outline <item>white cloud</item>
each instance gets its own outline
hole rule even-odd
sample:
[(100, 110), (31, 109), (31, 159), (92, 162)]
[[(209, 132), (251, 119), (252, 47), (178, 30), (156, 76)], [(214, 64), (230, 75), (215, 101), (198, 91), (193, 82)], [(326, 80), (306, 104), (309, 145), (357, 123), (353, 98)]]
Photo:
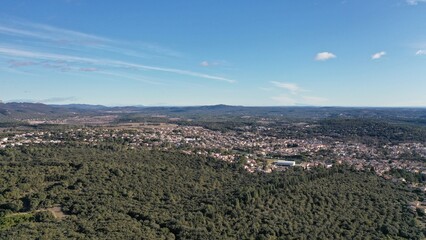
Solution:
[(293, 94), (295, 94), (301, 91), (305, 91), (304, 90), (300, 88), (297, 84), (292, 83), (288, 83), (282, 82), (271, 81), (272, 84), (279, 88), (285, 89), (290, 91)]
[(381, 52), (376, 53), (371, 56), (371, 59), (376, 60), (381, 58), (386, 55), (386, 52), (385, 51), (381, 51)]
[(426, 50), (418, 50), (416, 53), (416, 55), (426, 55)]
[(426, 1), (426, 0), (406, 0), (406, 2), (410, 5), (418, 5), (418, 3), (425, 3)]
[(201, 66), (206, 67), (210, 66), (210, 63), (207, 61), (202, 61), (200, 64)]
[(320, 61), (324, 61), (332, 59), (338, 57), (334, 54), (329, 52), (321, 52), (316, 55), (315, 60)]

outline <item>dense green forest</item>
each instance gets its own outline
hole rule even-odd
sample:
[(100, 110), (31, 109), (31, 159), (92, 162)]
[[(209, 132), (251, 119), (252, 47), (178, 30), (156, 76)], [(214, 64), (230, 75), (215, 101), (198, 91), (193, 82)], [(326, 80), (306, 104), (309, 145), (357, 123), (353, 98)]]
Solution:
[(301, 127), (297, 128), (293, 125), (281, 125), (275, 122), (272, 126), (275, 131), (270, 131), (270, 135), (279, 137), (302, 138), (323, 137), (327, 137), (334, 140), (347, 141), (356, 141), (361, 143), (378, 145), (385, 144), (396, 144), (404, 142), (426, 142), (426, 127), (421, 125), (417, 125), (398, 122), (393, 122), (390, 120), (378, 120), (358, 118), (354, 119), (344, 118), (331, 118), (318, 121), (307, 122), (312, 126), (308, 128)]
[[(408, 203), (424, 196), (415, 194), (405, 186), (387, 181), (369, 172), (357, 172), (343, 166), (326, 169), (318, 168), (312, 171), (305, 171), (295, 168), (288, 171), (269, 174), (249, 174), (235, 165), (207, 158), (170, 152), (125, 149), (117, 145), (108, 145), (92, 147), (82, 145), (52, 146), (26, 147), (0, 150), (0, 239), (242, 239), (423, 239), (426, 232), (420, 220), (423, 216), (418, 216), (408, 209)], [(58, 205), (66, 216), (62, 218), (55, 218), (47, 209)]]

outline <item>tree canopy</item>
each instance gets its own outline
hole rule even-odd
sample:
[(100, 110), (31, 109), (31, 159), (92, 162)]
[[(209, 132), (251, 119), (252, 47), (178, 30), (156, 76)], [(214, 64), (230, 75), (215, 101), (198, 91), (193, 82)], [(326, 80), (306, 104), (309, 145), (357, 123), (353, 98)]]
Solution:
[[(0, 239), (224, 239), (422, 239), (426, 231), (416, 219), (416, 214), (408, 210), (408, 203), (417, 199), (417, 195), (403, 185), (387, 181), (369, 172), (358, 172), (343, 166), (328, 169), (316, 168), (310, 172), (296, 168), (283, 172), (268, 174), (249, 174), (235, 165), (208, 158), (173, 152), (123, 149), (120, 145), (107, 144), (102, 146), (92, 147), (80, 145), (24, 147), (0, 151)], [(40, 211), (58, 205), (66, 216), (62, 219), (54, 218), (48, 211)]]

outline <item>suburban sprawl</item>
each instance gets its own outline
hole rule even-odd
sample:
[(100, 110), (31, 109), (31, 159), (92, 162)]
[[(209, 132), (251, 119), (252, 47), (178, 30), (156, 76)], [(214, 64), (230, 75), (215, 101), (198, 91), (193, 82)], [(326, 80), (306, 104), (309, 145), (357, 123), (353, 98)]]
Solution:
[[(373, 169), (379, 176), (390, 177), (386, 174), (392, 169), (403, 169), (416, 173), (426, 174), (426, 165), (422, 162), (404, 159), (415, 155), (426, 160), (426, 142), (401, 143), (394, 145), (385, 144), (378, 146), (370, 146), (357, 142), (343, 142), (320, 138), (296, 139), (279, 138), (267, 135), (272, 129), (263, 127), (247, 128), (238, 132), (233, 131), (224, 133), (195, 126), (181, 126), (169, 124), (152, 125), (148, 124), (134, 124), (110, 127), (95, 127), (71, 129), (64, 131), (39, 131), (16, 134), (0, 139), (0, 149), (25, 145), (40, 144), (66, 144), (72, 142), (94, 145), (110, 142), (118, 142), (130, 148), (143, 148), (167, 150), (178, 149), (184, 153), (207, 156), (230, 162), (243, 161), (245, 169), (250, 172), (270, 172), (274, 170), (286, 170), (276, 167), (273, 163), (279, 159), (294, 159), (295, 165), (307, 169), (318, 166), (330, 167), (334, 164), (349, 164), (359, 170), (366, 169)], [(309, 128), (305, 124), (297, 128)]]

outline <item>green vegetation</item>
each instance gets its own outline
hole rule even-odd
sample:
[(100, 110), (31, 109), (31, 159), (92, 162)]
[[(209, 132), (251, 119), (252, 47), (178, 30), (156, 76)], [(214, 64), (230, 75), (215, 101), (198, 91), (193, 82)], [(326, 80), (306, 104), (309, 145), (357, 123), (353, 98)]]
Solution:
[(418, 126), (398, 123), (399, 124), (392, 123), (389, 121), (382, 121), (367, 119), (328, 119), (320, 122), (320, 126), (316, 127), (314, 131), (326, 136), (329, 136), (334, 138), (356, 140), (360, 142), (371, 143), (377, 142), (382, 143), (397, 143), (411, 141), (422, 142), (426, 142), (426, 128)]
[[(233, 165), (207, 158), (187, 155), (176, 152), (168, 152), (126, 149), (122, 146), (112, 144), (96, 147), (76, 146), (24, 147), (0, 151), (0, 239), (218, 239), (379, 239), (384, 238), (399, 239), (423, 239), (425, 232), (416, 218), (423, 218), (408, 210), (408, 203), (423, 197), (422, 193), (414, 193), (404, 186), (384, 180), (369, 172), (357, 172), (345, 167), (326, 169), (319, 168), (309, 172), (295, 168), (284, 173), (262, 174), (250, 174)], [(35, 211), (60, 205), (67, 216), (63, 219), (55, 219)]]
[(391, 169), (391, 170), (389, 173), (393, 176), (397, 178), (403, 178), (407, 181), (413, 183), (422, 183), (426, 182), (426, 175), (420, 173), (416, 173), (410, 172), (406, 170), (402, 169)]
[(34, 220), (34, 216), (31, 214), (12, 214), (8, 216), (4, 216), (0, 218), (0, 231), (3, 231), (9, 229), (14, 226), (18, 224), (19, 224), (32, 221)]
[(291, 124), (283, 125), (276, 122), (271, 125), (273, 130), (268, 132), (271, 136), (294, 138), (310, 138), (314, 137), (325, 138), (342, 141), (353, 141), (363, 143), (369, 145), (379, 146), (383, 144), (395, 144), (405, 142), (426, 142), (426, 127), (424, 126), (402, 123), (401, 122), (395, 123), (388, 119), (380, 120), (357, 118), (330, 118), (317, 121), (313, 121), (307, 122), (312, 126), (308, 127), (299, 127)]

